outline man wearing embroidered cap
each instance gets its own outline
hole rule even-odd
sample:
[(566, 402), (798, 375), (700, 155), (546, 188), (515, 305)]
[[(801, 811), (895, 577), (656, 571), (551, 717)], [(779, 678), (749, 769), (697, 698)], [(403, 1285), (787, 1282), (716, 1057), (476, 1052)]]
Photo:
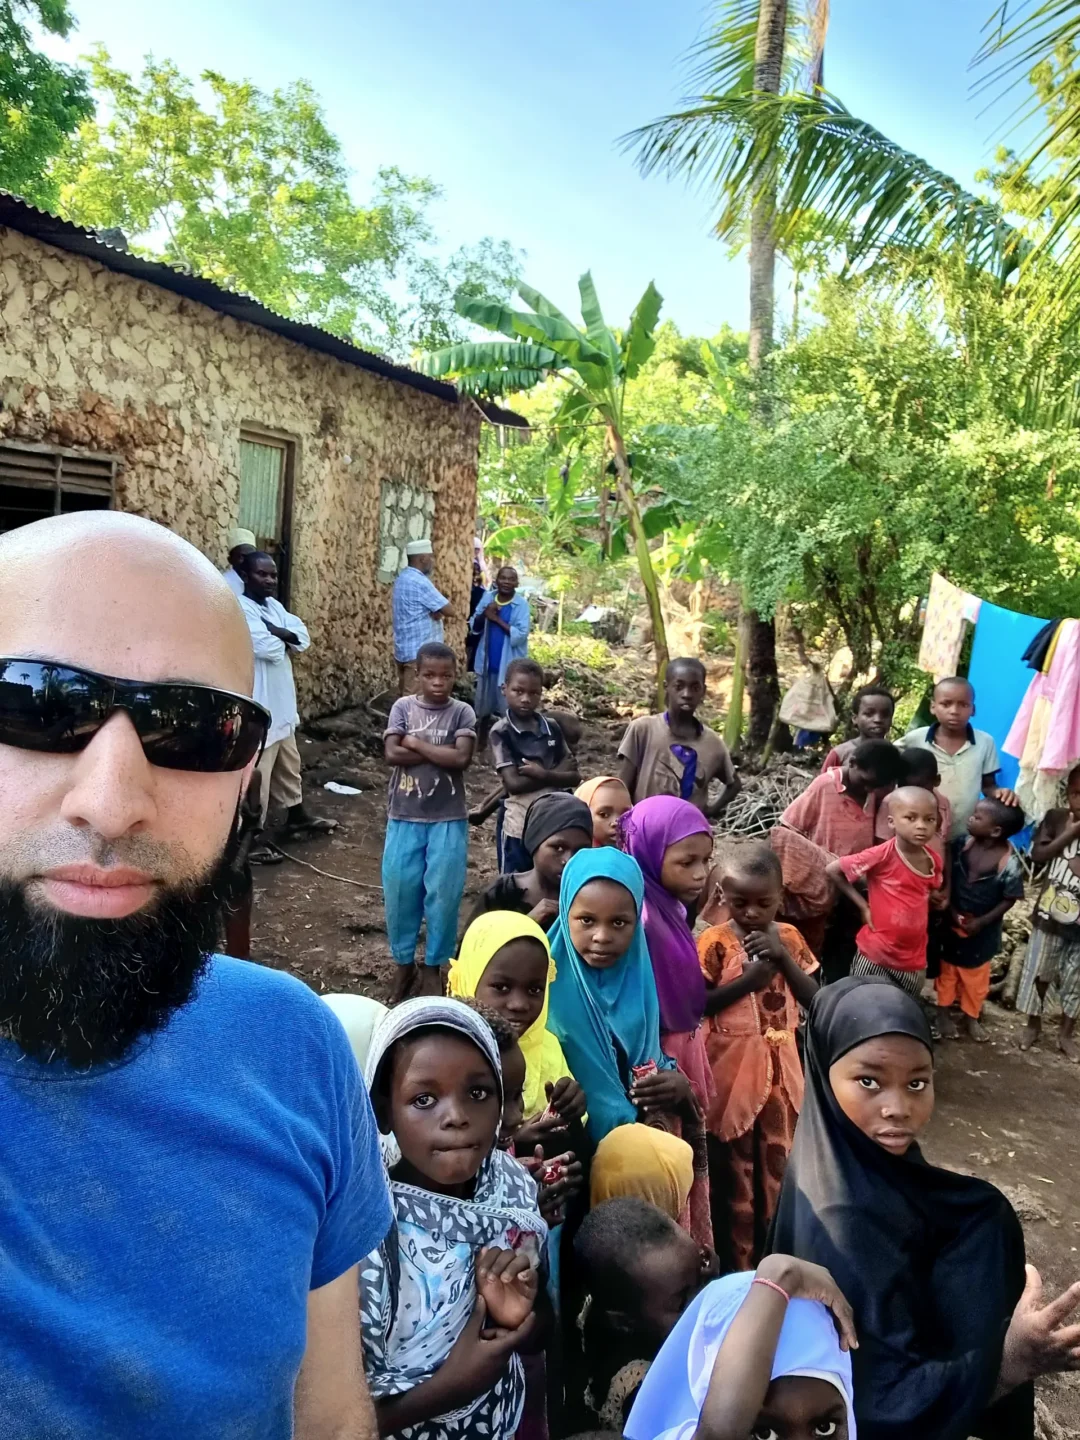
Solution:
[(452, 616), (448, 598), (440, 593), (429, 578), (434, 562), (433, 548), (429, 538), (410, 542), (406, 547), (407, 566), (398, 576), (394, 584), (392, 600), (392, 616), (395, 656), (398, 666), (399, 694), (416, 693), (416, 655), (423, 644), (443, 641), (443, 620)]
[(242, 570), (244, 560), (257, 549), (256, 538), (252, 530), (240, 527), (235, 527), (230, 530), (228, 537), (228, 564), (223, 573), (223, 577), (229, 586), (238, 597), (244, 594), (245, 582)]

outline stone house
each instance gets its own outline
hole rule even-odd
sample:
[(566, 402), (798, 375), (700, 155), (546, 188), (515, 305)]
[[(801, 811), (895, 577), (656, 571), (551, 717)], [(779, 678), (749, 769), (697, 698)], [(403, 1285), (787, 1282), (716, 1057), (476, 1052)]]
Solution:
[(458, 613), (447, 639), (461, 643), (471, 579), (479, 434), (484, 421), (521, 428), (519, 416), (459, 395), (453, 388), (311, 326), (283, 319), (250, 298), (128, 250), (0, 191), (0, 531), (51, 513), (113, 506), (163, 522), (224, 567), (227, 531), (239, 523), (278, 556), (285, 602), (309, 624), (313, 648), (295, 664), (302, 712), (307, 716), (332, 710), (386, 687), (394, 675), (389, 592), (409, 539), (431, 536), (436, 552), (436, 578)]

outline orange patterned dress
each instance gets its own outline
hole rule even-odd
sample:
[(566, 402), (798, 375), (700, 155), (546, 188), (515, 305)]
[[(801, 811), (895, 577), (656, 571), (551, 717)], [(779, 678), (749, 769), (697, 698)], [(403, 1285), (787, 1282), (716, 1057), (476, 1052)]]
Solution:
[[(745, 996), (704, 1021), (705, 1042), (716, 1090), (705, 1119), (711, 1142), (712, 1210), (718, 1250), (729, 1242), (734, 1269), (751, 1269), (757, 1264), (777, 1201), (804, 1093), (803, 1073), (795, 1041), (800, 1007), (782, 977), (778, 974), (765, 989)], [(706, 981), (714, 987), (738, 980), (749, 957), (731, 923), (711, 927), (698, 938), (699, 959)], [(820, 966), (798, 929), (781, 923), (778, 928), (783, 943), (801, 969), (813, 974)]]

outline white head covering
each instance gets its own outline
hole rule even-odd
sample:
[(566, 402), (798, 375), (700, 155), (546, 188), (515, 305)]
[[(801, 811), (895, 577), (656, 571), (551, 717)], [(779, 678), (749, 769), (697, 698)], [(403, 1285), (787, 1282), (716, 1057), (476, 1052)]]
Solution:
[(249, 545), (257, 549), (256, 535), (249, 529), (234, 526), (229, 532), (227, 546), (229, 552), (241, 545)]
[(386, 1006), (369, 997), (341, 993), (322, 995), (322, 999), (334, 1013), (344, 1028), (358, 1066), (363, 1073), (375, 1028), (388, 1012)]
[[(719, 1349), (754, 1280), (754, 1272), (739, 1272), (710, 1283), (686, 1310), (647, 1372), (624, 1430), (625, 1440), (689, 1440), (696, 1431)], [(850, 1354), (841, 1350), (833, 1317), (820, 1302), (795, 1299), (788, 1304), (772, 1367), (772, 1377), (807, 1376), (823, 1380), (836, 1387), (846, 1403), (849, 1440), (856, 1440)]]
[[(500, 1108), (504, 1102), (502, 1068), (497, 1042), (488, 1024), (475, 1010), (457, 1000), (444, 997), (419, 997), (403, 1002), (385, 1014), (371, 1037), (363, 1074), (367, 1089), (371, 1091), (379, 1068), (388, 1051), (396, 1042), (425, 1027), (437, 1026), (457, 1032), (474, 1043), (490, 1064), (495, 1076)], [(401, 1157), (393, 1134), (380, 1136), (384, 1164), (390, 1170)]]
[(406, 546), (405, 552), (407, 557), (412, 557), (433, 554), (433, 547), (429, 538), (409, 542)]

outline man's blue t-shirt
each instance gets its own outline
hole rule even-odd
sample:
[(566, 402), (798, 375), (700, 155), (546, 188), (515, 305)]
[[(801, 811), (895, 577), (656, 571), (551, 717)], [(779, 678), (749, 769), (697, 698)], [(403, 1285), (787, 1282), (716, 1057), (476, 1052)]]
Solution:
[(390, 1209), (373, 1116), (344, 1031), (325, 1004), (298, 980), (254, 964), (216, 957), (192, 1002), (119, 1064), (83, 1072), (29, 1061), (10, 1041), (0, 1041), (0, 1435), (9, 1440), (285, 1440), (292, 1435), (294, 1381), (305, 1349), (307, 1293), (337, 1278), (380, 1244), (390, 1225)]

